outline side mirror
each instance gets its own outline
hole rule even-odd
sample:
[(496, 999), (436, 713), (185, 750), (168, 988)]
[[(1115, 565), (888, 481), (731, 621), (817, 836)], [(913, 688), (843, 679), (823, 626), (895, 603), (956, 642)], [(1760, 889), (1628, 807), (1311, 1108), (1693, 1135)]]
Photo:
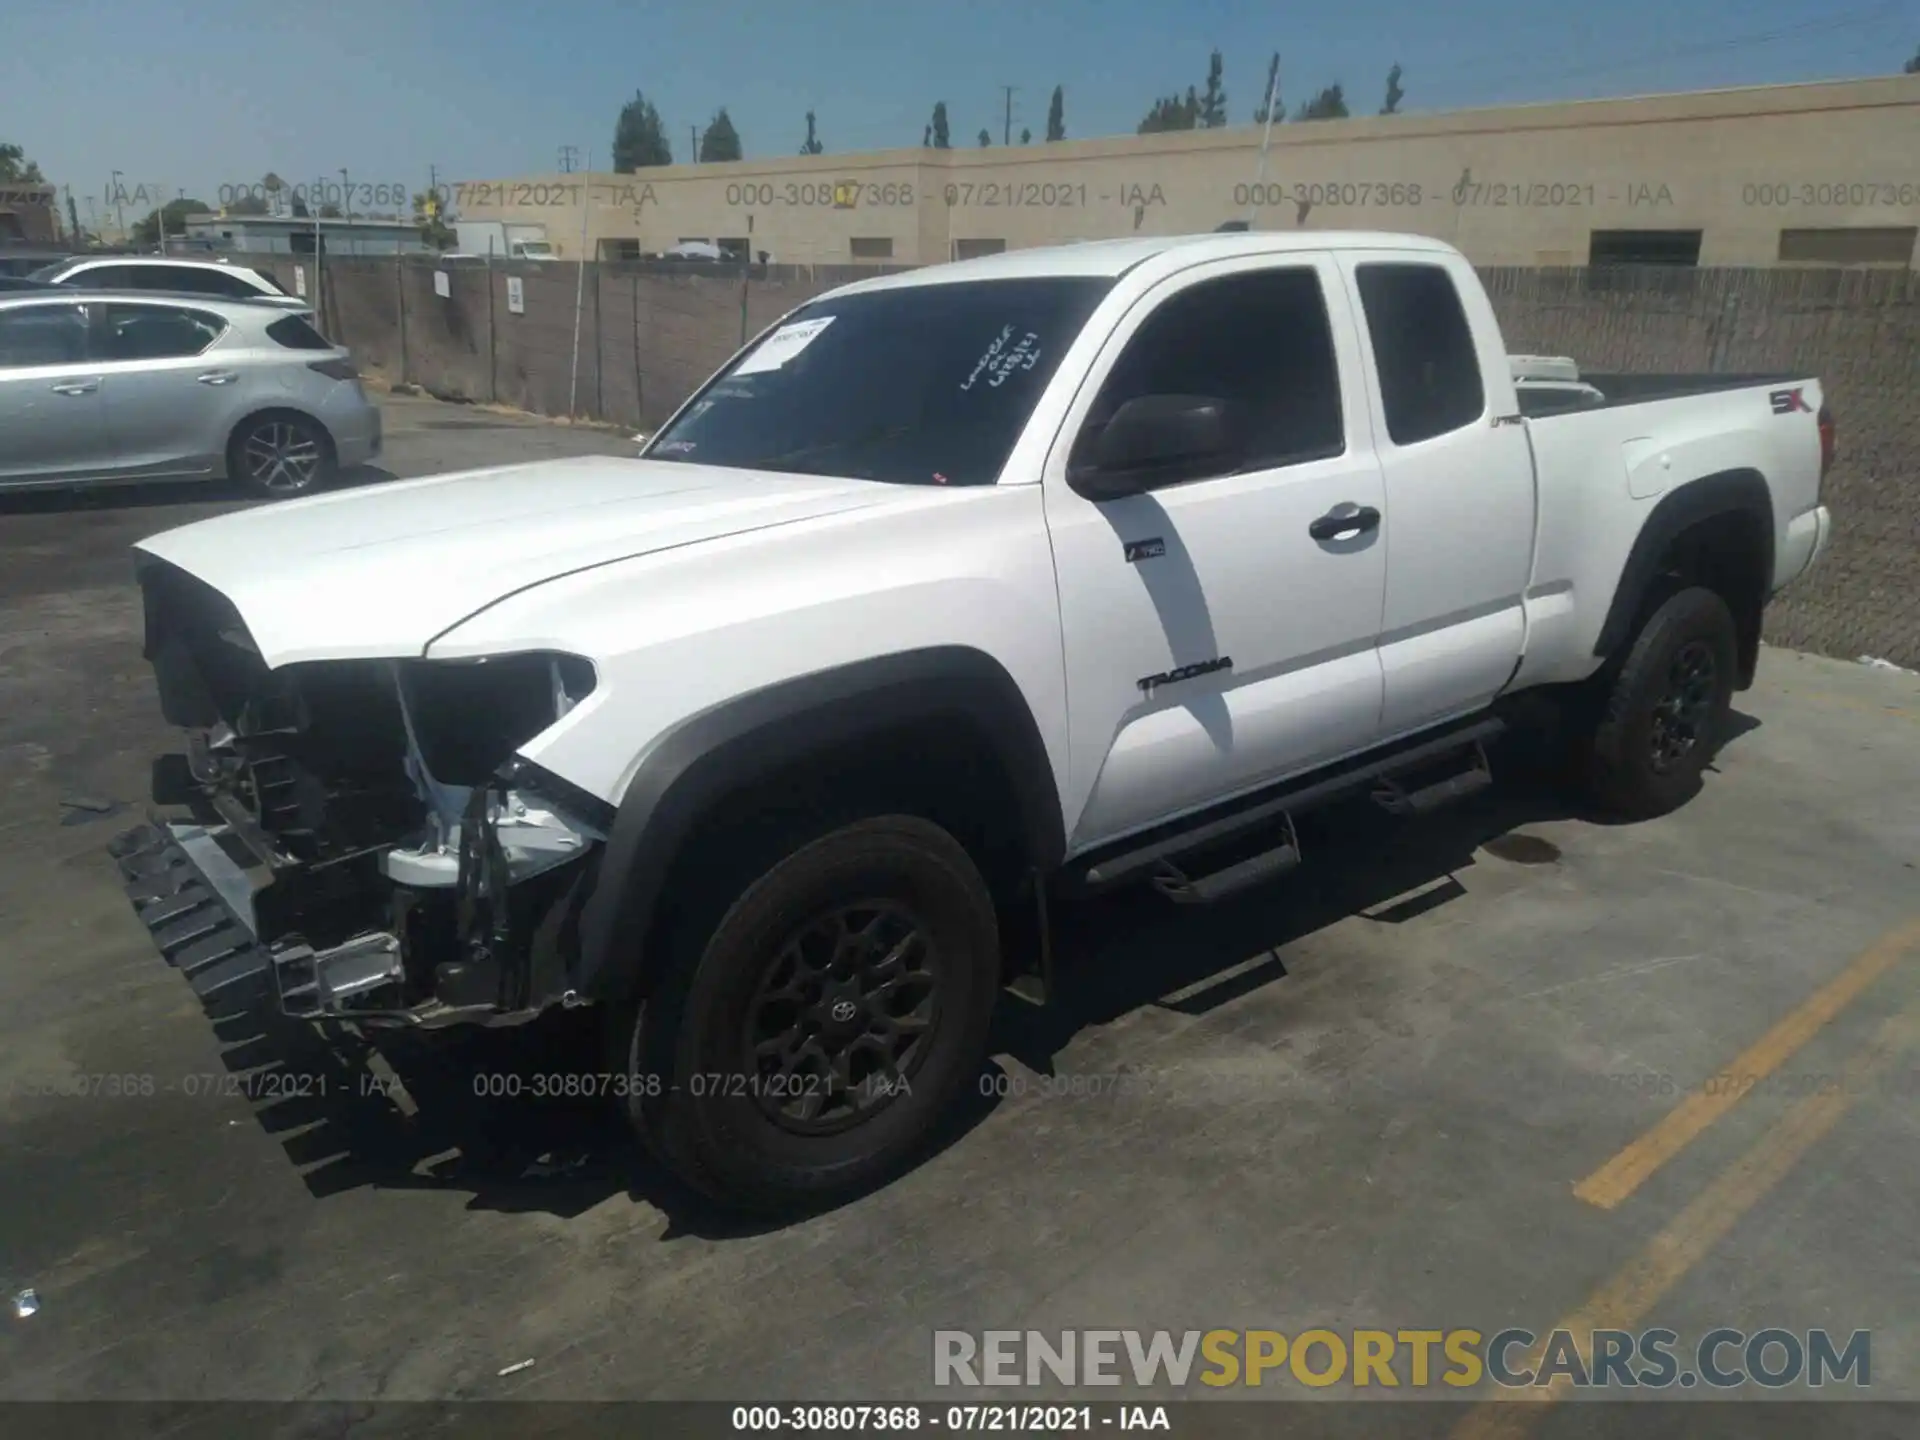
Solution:
[(1148, 395), (1123, 403), (1091, 443), (1089, 455), (1077, 458), (1068, 475), (1073, 488), (1090, 499), (1103, 500), (1139, 493), (1159, 483), (1186, 478), (1228, 458), (1233, 448), (1226, 403), (1218, 398), (1188, 395)]

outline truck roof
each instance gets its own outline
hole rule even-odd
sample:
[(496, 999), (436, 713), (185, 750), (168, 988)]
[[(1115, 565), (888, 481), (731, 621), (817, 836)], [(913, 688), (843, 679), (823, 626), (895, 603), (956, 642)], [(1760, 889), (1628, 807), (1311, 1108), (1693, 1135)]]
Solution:
[(1139, 237), (1020, 249), (857, 281), (831, 292), (837, 295), (939, 283), (1035, 277), (1119, 277), (1141, 263), (1175, 251), (1194, 262), (1260, 254), (1355, 249), (1385, 249), (1452, 254), (1455, 247), (1427, 237), (1393, 232), (1347, 231), (1292, 231), (1288, 232), (1213, 232), (1169, 236)]

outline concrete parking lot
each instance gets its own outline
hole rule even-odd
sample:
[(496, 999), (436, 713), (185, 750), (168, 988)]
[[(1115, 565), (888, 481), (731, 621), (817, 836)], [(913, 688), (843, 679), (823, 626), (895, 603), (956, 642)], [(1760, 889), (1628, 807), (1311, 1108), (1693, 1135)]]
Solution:
[[(435, 1050), (410, 1040), (371, 1062), (237, 1004), (210, 1017), (153, 950), (122, 896), (104, 846), (141, 813), (149, 756), (168, 745), (141, 656), (128, 542), (235, 503), (218, 495), (174, 492), (0, 502), (0, 1288), (37, 1292), (38, 1314), (0, 1320), (0, 1399), (952, 1398), (932, 1388), (933, 1330), (1433, 1328), (1597, 1326), (1872, 1331), (1872, 1397), (1920, 1399), (1920, 861), (1920, 678), (1770, 649), (1702, 796), (1674, 817), (1630, 828), (1598, 825), (1521, 779), (1404, 829), (1362, 810), (1328, 815), (1305, 835), (1308, 865), (1268, 893), (1198, 914), (1130, 894), (1060, 915), (1061, 1005), (1037, 1014), (1009, 1000), (981, 1095), (936, 1155), (896, 1184), (833, 1213), (779, 1227), (716, 1218), (665, 1183), (592, 1103), (476, 1097), (475, 1073), (545, 1074), (594, 1063), (577, 1020)], [(631, 454), (628, 437), (397, 397), (387, 403), (388, 472), (404, 475), (568, 453)]]

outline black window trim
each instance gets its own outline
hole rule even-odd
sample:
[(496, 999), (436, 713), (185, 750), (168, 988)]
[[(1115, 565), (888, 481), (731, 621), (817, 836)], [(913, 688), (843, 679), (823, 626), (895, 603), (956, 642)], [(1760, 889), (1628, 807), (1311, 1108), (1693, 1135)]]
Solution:
[[(1062, 474), (1071, 470), (1073, 455), (1108, 382), (1141, 331), (1164, 306), (1210, 284), (1261, 276), (1281, 270), (1306, 270), (1314, 277), (1326, 322), (1330, 356), (1333, 363), (1340, 434), (1336, 445), (1214, 473), (1171, 477), (1142, 488), (1142, 494), (1223, 481), (1340, 458), (1351, 452), (1347, 376), (1340, 359), (1333, 293), (1338, 284), (1341, 303), (1347, 302), (1329, 251), (1307, 250), (1260, 255), (1249, 265), (1249, 257), (1211, 258), (1183, 266), (1158, 280), (1117, 318), (1107, 344), (1118, 344), (1109, 361), (1104, 345), (1091, 371), (1071, 402), (1054, 448), (1062, 456)], [(1129, 272), (1155, 256), (1150, 256), (1127, 267)]]

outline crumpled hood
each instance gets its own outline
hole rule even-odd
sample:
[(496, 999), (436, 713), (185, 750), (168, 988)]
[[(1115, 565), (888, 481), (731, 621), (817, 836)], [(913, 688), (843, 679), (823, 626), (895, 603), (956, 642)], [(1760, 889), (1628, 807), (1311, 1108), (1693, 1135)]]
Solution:
[(580, 457), (375, 485), (251, 508), (168, 531), (138, 542), (136, 550), (179, 567), (225, 595), (238, 611), (268, 666), (331, 658), (379, 658), (422, 655), (433, 638), (507, 595), (570, 573), (671, 548), (796, 523), (878, 503), (884, 488), (859, 481), (770, 474), (637, 459)]

